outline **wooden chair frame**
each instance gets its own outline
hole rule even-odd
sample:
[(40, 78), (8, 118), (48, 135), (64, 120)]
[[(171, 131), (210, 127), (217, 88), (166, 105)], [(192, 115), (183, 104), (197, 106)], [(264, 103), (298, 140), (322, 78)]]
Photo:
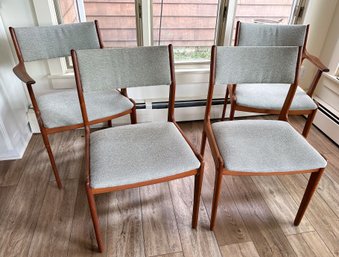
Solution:
[[(258, 176), (281, 175), (285, 175), (305, 173), (311, 173), (311, 175), (305, 192), (298, 211), (294, 221), (294, 225), (299, 225), (319, 181), (324, 171), (324, 168), (318, 169), (298, 171), (282, 172), (244, 172), (227, 170), (224, 165), (224, 161), (220, 153), (211, 125), (210, 114), (215, 83), (216, 50), (216, 46), (213, 46), (212, 49), (210, 69), (209, 88), (208, 92), (206, 109), (204, 123), (203, 133), (201, 147), (201, 154), (203, 157), (207, 138), (210, 146), (215, 165), (215, 185), (212, 206), (210, 230), (214, 229), (217, 210), (221, 190), (222, 178), (223, 175), (240, 176)], [(279, 116), (279, 120), (288, 122), (288, 112), (298, 85), (298, 76), (299, 68), (297, 64), (296, 71), (295, 81), (291, 86)], [(300, 58), (301, 50), (299, 47), (299, 54), (298, 61)]]
[(203, 178), (204, 166), (204, 161), (200, 154), (195, 150), (182, 131), (176, 122), (174, 117), (175, 99), (176, 86), (173, 51), (173, 45), (168, 45), (169, 52), (170, 74), (171, 82), (169, 89), (168, 120), (174, 124), (190, 147), (200, 162), (201, 163), (200, 168), (181, 173), (179, 174), (152, 180), (145, 181), (126, 185), (103, 188), (91, 188), (90, 183), (90, 123), (88, 119), (84, 97), (82, 91), (82, 83), (80, 78), (80, 74), (77, 56), (75, 51), (72, 49), (72, 57), (79, 100), (85, 127), (85, 160), (86, 182), (86, 190), (92, 219), (98, 246), (99, 251), (103, 253), (104, 247), (101, 235), (97, 211), (95, 202), (94, 195), (116, 191), (140, 187), (169, 181), (195, 175), (194, 197), (192, 221), (192, 228), (196, 228), (197, 226), (199, 210), (201, 190)]
[[(276, 114), (280, 114), (280, 110), (266, 109), (259, 108), (255, 108), (244, 106), (237, 104), (236, 91), (236, 84), (227, 85), (226, 90), (224, 101), (222, 114), (221, 118), (222, 122), (225, 119), (228, 96), (230, 95), (231, 110), (230, 111), (230, 120), (234, 119), (235, 110), (239, 111), (259, 113)], [(321, 76), (323, 72), (328, 72), (329, 70), (318, 58), (308, 53), (306, 49), (306, 45), (308, 36), (309, 29), (309, 25), (307, 25), (305, 37), (304, 44), (302, 48), (302, 53), (301, 62), (299, 68), (305, 59), (309, 60), (312, 64), (316, 66), (317, 70), (310, 87), (306, 93), (312, 98), (314, 92)], [(289, 110), (289, 115), (308, 115), (302, 134), (306, 138), (308, 135), (317, 111), (317, 109), (313, 110)], [(238, 46), (239, 42), (239, 38), (241, 23), (239, 20), (236, 25), (236, 32), (234, 46)], [(318, 103), (314, 100), (314, 101), (318, 107)]]
[[(54, 156), (50, 144), (48, 136), (50, 134), (76, 129), (84, 127), (84, 123), (75, 124), (64, 126), (51, 128), (47, 128), (44, 124), (41, 114), (32, 85), (33, 85), (37, 82), (29, 76), (26, 70), (24, 60), (17, 37), (15, 32), (15, 28), (11, 27), (9, 28), (19, 62), (13, 69), (14, 72), (19, 79), (26, 84), (28, 91), (39, 126), (43, 140), (45, 146), (48, 153), (49, 158), (56, 181), (58, 187), (61, 189), (62, 185), (58, 170), (55, 161)], [(133, 124), (137, 122), (136, 117), (136, 108), (134, 100), (129, 98), (133, 105), (132, 109), (107, 117), (105, 117), (91, 121), (90, 125), (107, 122), (109, 127), (113, 126), (111, 120), (125, 115), (130, 114), (131, 123)], [(99, 27), (98, 21), (96, 20), (94, 21), (99, 42), (100, 48), (104, 48)], [(127, 90), (123, 88), (120, 91), (121, 94), (128, 98)]]

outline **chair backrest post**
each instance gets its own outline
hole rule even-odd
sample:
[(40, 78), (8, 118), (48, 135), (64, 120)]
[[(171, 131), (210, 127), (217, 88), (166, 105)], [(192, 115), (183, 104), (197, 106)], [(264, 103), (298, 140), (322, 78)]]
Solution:
[(14, 46), (19, 62), (20, 63), (24, 64), (24, 61), (23, 56), (21, 50), (19, 46), (18, 40), (16, 35), (15, 30), (13, 27), (9, 27), (9, 29), (12, 39)]
[(292, 103), (294, 96), (298, 86), (299, 70), (302, 54), (302, 46), (299, 46), (298, 50), (298, 54), (297, 63), (295, 70), (295, 80), (293, 84), (291, 84), (290, 88), (287, 95), (279, 116), (279, 120), (289, 121), (288, 120), (288, 112)]
[(78, 63), (76, 51), (73, 49), (71, 50), (71, 54), (73, 65), (74, 71), (77, 90), (79, 100), (80, 104), (81, 111), (84, 123), (85, 129), (89, 128), (89, 123), (87, 111), (83, 93), (82, 84), (80, 76), (79, 66)]
[(104, 48), (104, 47), (101, 34), (99, 27), (99, 23), (98, 20), (94, 20), (96, 30), (98, 39), (99, 40), (99, 44), (100, 48)]
[(207, 98), (205, 113), (205, 119), (204, 117), (205, 123), (208, 122), (209, 122), (213, 96), (215, 81), (215, 75), (216, 57), (216, 53), (217, 49), (215, 45), (213, 45), (211, 49), (211, 58), (210, 67), (209, 86)]
[(175, 73), (174, 62), (173, 47), (171, 43), (168, 47), (169, 51), (170, 72), (171, 80), (169, 95), (168, 114), (168, 121), (173, 122), (175, 121), (174, 115), (175, 105), (175, 100), (176, 84)]
[(239, 34), (241, 22), (239, 21), (237, 21), (236, 26), (236, 30), (235, 30), (236, 32), (235, 37), (234, 46), (237, 46), (238, 44), (239, 38)]

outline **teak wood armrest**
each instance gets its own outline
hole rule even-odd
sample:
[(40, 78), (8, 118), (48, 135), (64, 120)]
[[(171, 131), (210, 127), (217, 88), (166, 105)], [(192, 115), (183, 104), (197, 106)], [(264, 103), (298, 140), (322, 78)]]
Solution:
[(34, 79), (31, 78), (27, 72), (23, 63), (20, 63), (14, 67), (13, 70), (13, 71), (18, 78), (22, 81), (27, 84), (34, 84), (36, 83)]
[(323, 64), (319, 58), (309, 53), (305, 50), (303, 54), (303, 58), (308, 60), (320, 70), (320, 71), (325, 72), (329, 72), (329, 68), (328, 68)]

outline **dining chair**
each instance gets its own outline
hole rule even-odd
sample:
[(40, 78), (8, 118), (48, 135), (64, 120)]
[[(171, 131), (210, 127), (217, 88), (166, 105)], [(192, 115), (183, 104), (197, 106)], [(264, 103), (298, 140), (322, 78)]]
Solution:
[[(176, 85), (173, 60), (173, 46), (144, 47), (123, 49), (72, 50), (72, 57), (78, 93), (85, 129), (85, 150), (86, 190), (92, 219), (98, 246), (100, 252), (104, 251), (94, 196), (98, 194), (138, 187), (159, 183), (194, 175), (195, 181), (192, 222), (192, 227), (196, 229), (197, 225), (204, 163), (199, 153), (194, 150), (175, 121), (174, 110)], [(87, 99), (83, 96), (87, 93), (123, 87), (140, 87), (169, 85), (168, 117), (167, 122), (154, 122), (114, 127), (92, 132), (90, 130)]]
[[(323, 72), (328, 72), (329, 70), (318, 58), (310, 54), (306, 49), (307, 38), (309, 29), (309, 25), (276, 25), (243, 23), (238, 20), (236, 28), (236, 32), (234, 46), (302, 46), (302, 53), (301, 57), (302, 61), (307, 60), (318, 69), (309, 88), (307, 94), (299, 85), (298, 87), (289, 112), (290, 115), (308, 115), (302, 134), (305, 138), (308, 135), (317, 111), (318, 105), (312, 98), (314, 91)], [(245, 84), (229, 84), (226, 89), (226, 93), (224, 101), (222, 116), (221, 120), (225, 120), (226, 108), (228, 100), (228, 95), (230, 95), (231, 110), (230, 111), (230, 120), (234, 119), (235, 110), (242, 111), (260, 113), (279, 114), (289, 89), (289, 84), (282, 84), (279, 88), (270, 83), (260, 84), (260, 86), (253, 84)]]
[[(309, 181), (294, 222), (295, 225), (299, 225), (314, 192), (328, 162), (288, 123), (288, 112), (298, 85), (299, 58), (302, 53), (300, 47), (219, 47), (213, 46), (212, 49), (209, 87), (201, 148), (201, 154), (203, 155), (207, 136), (215, 164), (215, 182), (212, 206), (210, 229), (214, 228), (223, 175), (236, 176), (256, 176), (285, 175), (303, 173), (311, 173)], [(244, 120), (222, 121), (211, 124), (210, 115), (213, 93), (215, 85), (237, 84), (240, 83), (269, 83), (280, 88), (282, 83), (290, 85), (288, 92), (279, 115), (279, 120)]]
[[(48, 26), (9, 28), (19, 62), (13, 70), (17, 77), (25, 83), (35, 112), (41, 133), (58, 187), (62, 189), (62, 185), (49, 140), (48, 135), (51, 134), (70, 130), (80, 128), (84, 126), (82, 119), (81, 112), (77, 96), (76, 89), (57, 91), (41, 95), (35, 95), (33, 86), (36, 82), (26, 71), (25, 63), (29, 62), (62, 57), (69, 57), (71, 49), (96, 49), (103, 48), (103, 45), (99, 30), (98, 21), (73, 24)], [(128, 98), (126, 88), (118, 90), (111, 90), (104, 92), (93, 92), (85, 96), (88, 100), (88, 113), (91, 125), (106, 122), (112, 127), (111, 120), (130, 113), (132, 123), (136, 123), (136, 117), (135, 104), (133, 100)]]

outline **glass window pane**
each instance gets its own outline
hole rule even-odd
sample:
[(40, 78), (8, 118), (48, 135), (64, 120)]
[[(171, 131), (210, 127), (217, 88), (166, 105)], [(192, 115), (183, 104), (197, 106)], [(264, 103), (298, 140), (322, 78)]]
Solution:
[(236, 22), (239, 21), (249, 23), (256, 23), (279, 24), (288, 24), (291, 11), (293, 3), (293, 0), (238, 0), (237, 2), (233, 32), (232, 46), (234, 42)]
[(57, 5), (58, 9), (59, 22), (65, 24), (74, 23), (79, 22), (76, 3), (74, 0), (59, 0)]
[(97, 20), (99, 21), (100, 29), (103, 39), (105, 47), (132, 47), (137, 46), (136, 20), (135, 13), (135, 2), (132, 0), (86, 0), (84, 1), (86, 17), (88, 21)]
[(174, 49), (176, 61), (181, 60), (200, 60), (209, 59), (210, 51), (210, 46), (214, 44), (215, 40), (216, 22), (218, 6), (218, 0), (153, 0), (153, 45), (162, 45), (173, 44), (175, 48)]
[[(132, 47), (137, 46), (136, 19), (135, 14), (135, 0), (83, 0), (85, 12), (86, 20), (91, 21), (98, 20), (101, 33), (105, 48), (106, 47)], [(77, 0), (58, 0), (59, 4), (59, 13), (63, 23), (70, 23), (79, 22), (77, 6)]]

